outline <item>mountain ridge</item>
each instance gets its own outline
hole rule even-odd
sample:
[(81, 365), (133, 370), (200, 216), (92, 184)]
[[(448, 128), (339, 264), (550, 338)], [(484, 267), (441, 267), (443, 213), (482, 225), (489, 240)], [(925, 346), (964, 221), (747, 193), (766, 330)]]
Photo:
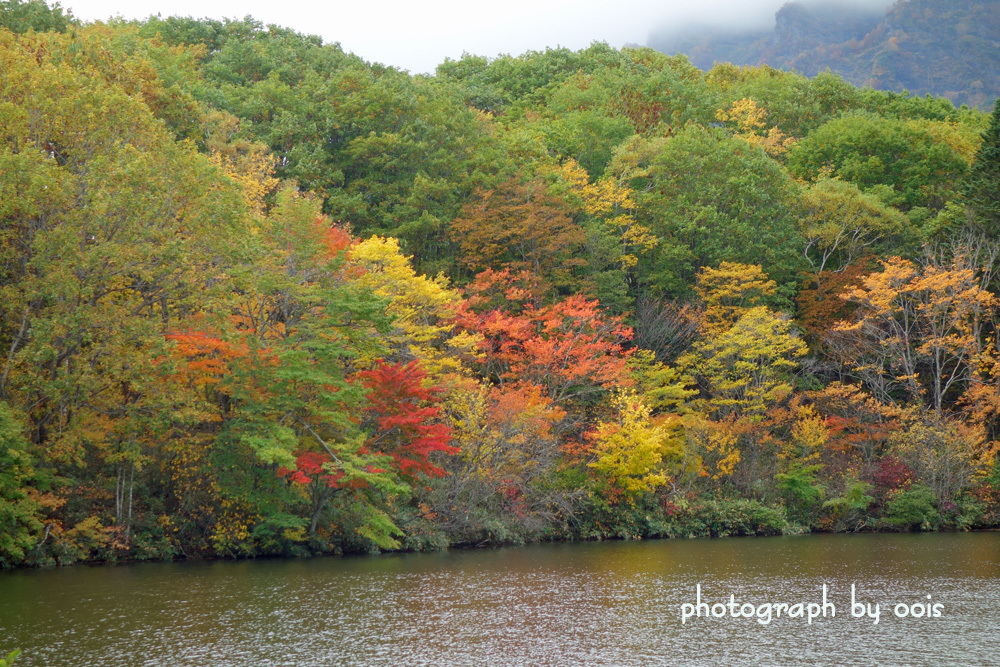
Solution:
[(959, 0), (943, 3), (932, 0), (900, 0), (882, 12), (842, 3), (788, 2), (776, 12), (774, 26), (768, 30), (731, 31), (701, 27), (669, 31), (661, 29), (651, 32), (647, 45), (666, 53), (684, 52), (698, 68), (709, 69), (714, 62), (731, 62), (737, 65), (767, 65), (783, 69), (794, 69), (810, 77), (828, 68), (856, 85), (897, 92), (906, 91), (920, 95), (929, 94), (945, 96), (957, 104), (989, 108), (1000, 94), (1000, 0), (981, 2)]

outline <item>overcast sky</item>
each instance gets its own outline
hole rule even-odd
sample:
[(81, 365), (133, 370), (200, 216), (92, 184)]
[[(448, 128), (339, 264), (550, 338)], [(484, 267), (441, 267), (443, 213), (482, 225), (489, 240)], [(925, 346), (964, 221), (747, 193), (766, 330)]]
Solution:
[[(595, 41), (605, 41), (617, 48), (627, 43), (645, 44), (650, 28), (664, 24), (715, 23), (753, 27), (773, 24), (774, 14), (785, 0), (469, 0), (359, 0), (322, 2), (299, 0), (268, 1), (252, 0), (66, 0), (61, 3), (80, 19), (91, 21), (118, 15), (128, 18), (144, 18), (152, 14), (220, 18), (241, 18), (248, 14), (259, 20), (322, 36), (325, 42), (339, 42), (343, 48), (369, 60), (391, 65), (416, 73), (430, 72), (447, 57), (457, 59), (465, 52), (493, 57), (503, 53), (515, 54), (557, 46), (580, 49)], [(856, 4), (887, 6), (892, 0), (847, 0)]]

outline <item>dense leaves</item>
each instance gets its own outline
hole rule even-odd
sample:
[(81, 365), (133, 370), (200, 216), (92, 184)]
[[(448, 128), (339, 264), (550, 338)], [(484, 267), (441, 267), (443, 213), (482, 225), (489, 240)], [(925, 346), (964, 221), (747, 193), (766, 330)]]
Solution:
[(488, 59), (470, 55), (419, 78), (365, 61), (315, 37), (254, 21), (163, 18), (82, 26), (59, 8), (31, 0), (0, 5), (0, 567), (81, 561), (256, 556), (427, 548), (570, 537), (771, 533), (787, 530), (919, 529), (994, 525), (1000, 516), (996, 457), (1000, 427), (995, 217), (997, 120), (944, 102), (855, 89), (829, 73), (810, 79), (778, 70), (720, 65), (703, 74), (682, 57), (602, 45)]

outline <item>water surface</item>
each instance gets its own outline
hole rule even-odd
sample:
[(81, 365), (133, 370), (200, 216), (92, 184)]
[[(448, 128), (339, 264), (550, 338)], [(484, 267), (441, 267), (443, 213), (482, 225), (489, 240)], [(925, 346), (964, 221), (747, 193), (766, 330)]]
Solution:
[[(263, 667), (273, 665), (458, 665), (687, 665), (711, 667), (829, 665), (986, 666), (1000, 664), (996, 642), (1000, 615), (1000, 533), (966, 534), (850, 535), (556, 544), (501, 549), (318, 559), (130, 565), (0, 573), (0, 649), (23, 648), (17, 667), (99, 665), (103, 667), (169, 666)], [(693, 618), (681, 624), (681, 604), (693, 603), (698, 583), (707, 602), (776, 603), (819, 603), (822, 585), (827, 583), (837, 616), (814, 619), (781, 617), (765, 625), (751, 618)], [(892, 605), (928, 602), (941, 604), (939, 618), (897, 618)], [(850, 585), (854, 583), (860, 601), (880, 605), (880, 622), (850, 616)]]

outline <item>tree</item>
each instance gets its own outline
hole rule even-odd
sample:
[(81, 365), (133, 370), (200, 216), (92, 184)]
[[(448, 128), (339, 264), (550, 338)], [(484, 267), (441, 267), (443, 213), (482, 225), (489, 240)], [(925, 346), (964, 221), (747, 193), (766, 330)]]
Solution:
[[(310, 526), (312, 536), (332, 534), (319, 523), (325, 510), (347, 513), (353, 518), (343, 526), (342, 538), (380, 547), (396, 547), (398, 530), (384, 510), (391, 497), (409, 490), (392, 469), (390, 455), (365, 449), (366, 436), (356, 421), (367, 403), (366, 390), (354, 379), (353, 359), (373, 356), (387, 327), (383, 301), (350, 280), (359, 272), (345, 260), (349, 237), (331, 230), (330, 222), (320, 212), (320, 202), (288, 186), (280, 192), (267, 218), (259, 221), (258, 242), (245, 266), (236, 270), (240, 287), (231, 304), (232, 335), (240, 349), (213, 390), (221, 415), (209, 457), (217, 478), (219, 505), (212, 528), (213, 549), (222, 553), (253, 553), (289, 530), (290, 537)], [(301, 494), (308, 503), (306, 520), (288, 512), (306, 477), (325, 483), (335, 478), (337, 489), (351, 489), (350, 494)], [(323, 474), (277, 475), (279, 467), (292, 471), (298, 461), (312, 471), (318, 464)]]
[(790, 397), (792, 390), (789, 373), (798, 367), (797, 359), (808, 352), (805, 343), (794, 334), (791, 321), (787, 318), (773, 313), (763, 306), (756, 306), (745, 311), (727, 331), (697, 341), (690, 353), (681, 358), (681, 363), (698, 378), (708, 396), (708, 406), (711, 413), (719, 417), (735, 414), (761, 421), (771, 405)]
[(736, 136), (750, 144), (761, 148), (772, 157), (777, 158), (783, 156), (794, 142), (794, 138), (788, 137), (775, 126), (770, 128), (767, 133), (763, 134), (768, 114), (766, 110), (758, 106), (757, 102), (751, 98), (744, 98), (735, 102), (727, 109), (721, 109), (715, 114), (718, 121), (734, 123), (738, 131)]
[(642, 296), (637, 302), (635, 312), (635, 344), (639, 348), (651, 351), (657, 360), (663, 363), (671, 363), (693, 343), (701, 327), (702, 313), (695, 304), (679, 304), (675, 302), (662, 302), (650, 296)]
[(906, 229), (906, 218), (896, 210), (885, 205), (874, 197), (861, 192), (856, 185), (836, 179), (823, 178), (803, 190), (800, 201), (802, 215), (800, 226), (802, 236), (805, 241), (803, 253), (818, 283), (822, 274), (842, 272), (865, 256), (894, 241), (892, 245), (897, 247), (915, 233)]
[(547, 192), (546, 184), (538, 178), (524, 184), (514, 177), (490, 190), (478, 190), (474, 201), (463, 206), (461, 213), (450, 225), (450, 236), (462, 250), (460, 261), (465, 267), (476, 271), (489, 268), (529, 271), (550, 284), (561, 287), (567, 286), (576, 270), (585, 263), (578, 253), (586, 241), (585, 232), (572, 218), (569, 206), (563, 201)]
[(530, 383), (543, 388), (544, 394), (557, 404), (584, 398), (627, 383), (627, 360), (630, 352), (625, 347), (633, 333), (620, 319), (603, 315), (597, 302), (575, 295), (551, 305), (538, 308), (529, 303), (519, 312), (509, 312), (498, 308), (477, 312), (474, 305), (468, 305), (460, 312), (458, 323), (464, 329), (482, 336), (481, 349), (484, 355), (480, 361), (489, 380), (501, 386), (507, 383)]
[(995, 103), (988, 127), (983, 134), (980, 147), (962, 184), (962, 193), (973, 227), (993, 239), (1000, 237), (1000, 104)]
[[(121, 46), (100, 27), (71, 36), (54, 33), (0, 34), (0, 66), (6, 74), (0, 92), (6, 123), (0, 150), (0, 186), (19, 201), (1, 204), (0, 271), (4, 278), (0, 333), (6, 352), (0, 377), (0, 394), (29, 421), (30, 440), (63, 501), (50, 503), (48, 549), (64, 560), (90, 557), (89, 548), (132, 549), (133, 528), (149, 501), (147, 481), (160, 446), (172, 428), (175, 403), (166, 363), (169, 346), (163, 335), (206, 300), (223, 299), (231, 282), (217, 267), (234, 261), (235, 252), (225, 238), (240, 234), (244, 212), (239, 191), (188, 143), (181, 143), (151, 111), (164, 87), (142, 57), (114, 59)], [(66, 491), (88, 480), (79, 500)]]
[(0, 28), (5, 28), (14, 33), (24, 33), (30, 30), (37, 32), (47, 32), (51, 31), (64, 32), (78, 23), (70, 10), (64, 10), (59, 2), (48, 3), (44, 0), (3, 0), (0, 4)]
[(570, 159), (560, 168), (560, 174), (570, 185), (572, 191), (583, 200), (585, 213), (598, 219), (604, 232), (614, 237), (621, 247), (621, 267), (625, 270), (632, 270), (638, 264), (638, 256), (654, 248), (659, 242), (649, 228), (639, 224), (636, 220), (634, 214), (636, 206), (633, 192), (626, 184), (609, 177), (602, 178), (591, 184), (586, 173), (574, 160)]
[[(712, 90), (718, 90), (720, 99), (731, 104), (747, 99), (766, 102), (768, 120), (783, 134), (797, 138), (804, 137), (832, 118), (862, 105), (862, 93), (837, 74), (827, 72), (808, 78), (797, 72), (785, 71), (768, 66), (740, 66), (719, 62), (704, 77)], [(716, 104), (715, 108), (725, 108), (725, 104)]]
[(6, 403), (0, 401), (0, 525), (3, 529), (0, 533), (0, 569), (21, 565), (26, 561), (29, 550), (37, 543), (42, 525), (39, 514), (41, 507), (28, 490), (38, 492), (29, 486), (35, 476), (29, 453), (29, 444), (23, 433), (23, 426), (16, 418)]
[(498, 387), (472, 385), (454, 393), (446, 405), (454, 444), (461, 450), (442, 464), (451, 473), (433, 485), (428, 502), (436, 524), (443, 527), (453, 541), (466, 543), (499, 542), (542, 537), (558, 526), (557, 522), (572, 513), (583, 490), (559, 483), (559, 473), (565, 469), (563, 433), (568, 429), (563, 422), (568, 413), (543, 394), (539, 386), (522, 383)]
[(844, 297), (858, 306), (854, 320), (840, 323), (834, 330), (846, 338), (838, 344), (842, 361), (859, 375), (880, 400), (895, 404), (901, 400), (896, 391), (902, 389), (909, 400), (920, 402), (927, 401), (936, 418), (940, 420), (950, 389), (969, 383), (973, 368), (972, 364), (983, 343), (979, 335), (982, 321), (995, 308), (995, 297), (983, 288), (975, 270), (956, 262), (949, 267), (930, 260), (922, 268), (900, 257), (881, 261), (883, 271), (863, 276), (860, 286), (847, 292)]
[(639, 258), (638, 279), (647, 289), (684, 295), (702, 266), (716, 266), (723, 261), (760, 265), (779, 285), (793, 279), (799, 264), (800, 238), (792, 208), (797, 192), (796, 184), (763, 150), (721, 132), (689, 124), (668, 139), (623, 144), (609, 168), (615, 177), (628, 182), (636, 194), (637, 221), (651, 230), (660, 240), (656, 248)]
[(240, 118), (244, 133), (267, 145), (277, 158), (277, 174), (322, 197), (324, 211), (335, 219), (347, 222), (361, 235), (380, 234), (399, 238), (405, 250), (419, 259), (419, 270), (433, 272), (446, 266), (449, 249), (446, 225), (473, 190), (490, 182), (502, 161), (487, 138), (491, 125), (489, 118), (467, 107), (458, 88), (367, 62), (342, 50), (338, 44), (323, 44), (320, 38), (253, 21), (235, 21), (201, 26), (166, 26), (160, 21), (151, 23), (147, 30), (164, 29), (175, 38), (205, 43), (211, 53), (203, 68), (204, 82), (198, 89), (199, 97)]
[(371, 432), (365, 447), (372, 451), (387, 454), (392, 457), (399, 475), (406, 480), (415, 481), (423, 476), (436, 477), (445, 475), (444, 469), (430, 458), (438, 453), (453, 454), (459, 450), (449, 444), (451, 438), (448, 426), (441, 421), (440, 408), (432, 404), (441, 388), (423, 386), (426, 375), (416, 360), (405, 365), (378, 363), (374, 369), (357, 373), (359, 379), (368, 392), (368, 405), (365, 409)]
[(391, 330), (386, 334), (386, 341), (395, 357), (404, 364), (419, 360), (422, 368), (439, 383), (445, 374), (460, 374), (464, 372), (463, 361), (475, 356), (476, 340), (473, 336), (457, 334), (453, 323), (462, 297), (458, 292), (449, 287), (447, 278), (442, 274), (432, 278), (417, 274), (401, 251), (398, 240), (374, 236), (367, 240), (350, 245), (349, 264), (361, 270), (351, 281), (358, 287), (386, 300), (385, 312), (392, 318)]
[(884, 118), (868, 113), (854, 112), (831, 120), (805, 137), (789, 153), (788, 164), (792, 175), (812, 181), (829, 174), (855, 184), (864, 192), (881, 192), (883, 199), (905, 211), (918, 207), (940, 210), (955, 194), (968, 168), (968, 161), (961, 151), (927, 129), (925, 123)]
[(988, 455), (989, 448), (985, 446), (982, 429), (974, 425), (969, 426), (956, 419), (932, 420), (925, 421), (917, 419), (907, 424), (905, 429), (895, 432), (892, 437), (892, 452), (915, 473), (915, 478), (928, 485), (939, 508), (953, 506), (963, 493), (971, 488), (973, 479), (986, 471), (985, 463), (992, 463), (992, 455)]
[(871, 474), (880, 458), (884, 456), (893, 433), (900, 431), (904, 412), (896, 407), (882, 403), (857, 385), (834, 382), (821, 389), (807, 393), (808, 399), (812, 401), (818, 414), (823, 415), (828, 433), (824, 458), (830, 468), (858, 467), (860, 473), (866, 476)]
[(590, 437), (594, 440), (593, 453), (595, 460), (587, 465), (610, 482), (611, 488), (630, 497), (645, 491), (650, 491), (669, 482), (663, 467), (664, 462), (675, 464), (682, 459), (683, 442), (667, 423), (654, 424), (651, 418), (652, 412), (634, 391), (620, 390), (615, 395), (612, 402), (618, 414), (617, 422), (600, 422)]

